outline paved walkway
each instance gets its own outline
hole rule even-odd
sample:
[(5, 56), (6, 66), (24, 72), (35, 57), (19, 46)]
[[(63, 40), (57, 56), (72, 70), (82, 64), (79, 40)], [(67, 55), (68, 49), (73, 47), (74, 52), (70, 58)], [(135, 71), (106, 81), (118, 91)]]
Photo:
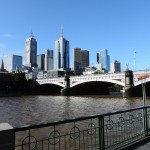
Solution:
[(150, 142), (146, 142), (148, 143), (145, 143), (137, 148), (133, 149), (136, 150), (150, 150)]

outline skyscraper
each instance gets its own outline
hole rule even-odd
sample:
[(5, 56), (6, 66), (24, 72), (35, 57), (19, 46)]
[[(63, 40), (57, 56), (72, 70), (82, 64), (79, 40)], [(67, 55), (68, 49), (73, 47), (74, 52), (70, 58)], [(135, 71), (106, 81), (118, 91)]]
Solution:
[(113, 61), (115, 62), (111, 63), (111, 71), (112, 73), (121, 72), (121, 65), (119, 61), (115, 60)]
[(53, 57), (53, 50), (49, 50), (48, 48), (45, 52), (45, 71), (50, 70), (52, 70), (54, 67), (54, 65), (53, 60), (54, 62)]
[(55, 57), (54, 62), (55, 60), (54, 64), (55, 62), (55, 68), (56, 70), (60, 69), (67, 70), (70, 68), (69, 48), (69, 41), (67, 40), (63, 37), (63, 31), (59, 39), (55, 41)]
[(73, 61), (73, 67), (75, 72), (77, 73), (81, 73), (82, 69), (81, 58), (82, 60), (81, 49), (82, 48), (74, 48), (73, 51), (73, 58), (74, 56)]
[(108, 70), (106, 71), (110, 71), (110, 56), (108, 54), (108, 50), (106, 49), (102, 49), (100, 52), (99, 58), (101, 59), (99, 60), (102, 65), (102, 68)]
[(33, 36), (32, 31), (30, 37), (26, 39), (25, 48), (25, 66), (32, 67), (38, 66), (37, 65), (37, 42), (35, 38)]
[(81, 61), (83, 61), (81, 63), (83, 68), (86, 67), (90, 66), (89, 65), (89, 51), (87, 50), (82, 50), (81, 53), (81, 59), (82, 57)]
[(45, 56), (45, 54), (41, 54), (37, 55), (37, 61), (38, 69), (40, 70), (44, 70)]
[(74, 60), (73, 66), (74, 64), (74, 71), (77, 73), (81, 73), (84, 67), (88, 67), (89, 65), (89, 51), (87, 50), (81, 50), (81, 48), (75, 48), (73, 49), (74, 53), (73, 52), (74, 56), (74, 58), (73, 62)]
[(2, 60), (3, 58), (3, 63), (4, 67), (7, 71), (12, 72), (16, 70), (17, 67), (19, 70), (22, 70), (22, 56), (14, 55), (9, 55), (7, 56), (3, 56)]

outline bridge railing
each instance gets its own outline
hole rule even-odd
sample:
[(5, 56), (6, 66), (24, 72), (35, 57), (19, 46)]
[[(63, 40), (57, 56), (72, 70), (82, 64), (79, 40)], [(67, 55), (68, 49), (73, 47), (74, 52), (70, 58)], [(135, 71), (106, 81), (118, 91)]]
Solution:
[(100, 150), (109, 149), (111, 150), (120, 148), (139, 140), (149, 135), (150, 119), (150, 106), (142, 107), (126, 110), (119, 111), (111, 113), (104, 114), (78, 118), (49, 123), (45, 123), (37, 125), (34, 125), (16, 128), (14, 129), (15, 133), (15, 150), (60, 150), (64, 149), (65, 150), (82, 150), (91, 149), (95, 150), (99, 149)]

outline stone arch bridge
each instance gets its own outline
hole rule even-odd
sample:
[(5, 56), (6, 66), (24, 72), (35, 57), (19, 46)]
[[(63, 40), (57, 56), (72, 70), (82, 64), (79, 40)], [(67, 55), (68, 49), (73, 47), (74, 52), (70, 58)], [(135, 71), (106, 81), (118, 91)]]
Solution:
[[(70, 88), (71, 88), (80, 84), (86, 83), (89, 82), (96, 82), (94, 81), (105, 82), (112, 83), (120, 85), (124, 87), (126, 85), (125, 78), (125, 72), (121, 72), (123, 73), (103, 74), (92, 75), (72, 76), (70, 78)], [(137, 72), (133, 72), (133, 86), (137, 86), (143, 83), (149, 82), (150, 80), (150, 71), (135, 71)], [(64, 78), (48, 78), (44, 79), (37, 79), (36, 81), (39, 85), (46, 84), (52, 84), (57, 85), (63, 88), (66, 86), (66, 82), (65, 82)]]

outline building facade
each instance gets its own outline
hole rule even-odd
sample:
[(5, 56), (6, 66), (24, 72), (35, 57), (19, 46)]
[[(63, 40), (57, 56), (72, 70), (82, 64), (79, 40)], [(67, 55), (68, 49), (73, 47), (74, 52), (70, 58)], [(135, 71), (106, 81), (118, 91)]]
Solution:
[(30, 37), (26, 39), (25, 48), (25, 66), (30, 67), (37, 67), (37, 42), (35, 38), (33, 36), (32, 31)]
[(75, 72), (75, 73), (79, 73), (79, 75), (82, 71), (82, 61), (80, 60), (82, 60), (81, 56), (82, 58), (81, 52), (81, 48), (74, 48), (73, 51), (73, 68)]
[(55, 62), (54, 66), (56, 67), (53, 67), (57, 70), (60, 69), (64, 70), (68, 70), (70, 67), (70, 59), (69, 54), (70, 56), (69, 51), (69, 41), (64, 38), (63, 35), (63, 33), (59, 39), (55, 41), (55, 58), (54, 62), (55, 60), (54, 64)]
[(99, 59), (100, 64), (101, 63), (103, 69), (109, 71), (110, 71), (110, 56), (108, 54), (108, 50), (106, 49), (102, 49), (100, 52)]
[(39, 70), (43, 70), (44, 72), (44, 68), (45, 64), (44, 66), (45, 62), (45, 54), (41, 54), (37, 55), (37, 62), (38, 68)]
[(115, 60), (113, 61), (115, 62), (111, 63), (111, 72), (114, 73), (121, 72), (121, 63), (119, 61)]
[(73, 61), (73, 66), (75, 73), (79, 74), (82, 73), (83, 69), (84, 68), (89, 66), (89, 51), (87, 50), (81, 50), (81, 48), (74, 48), (73, 51), (73, 58), (74, 56)]
[(14, 55), (9, 55), (7, 56), (3, 56), (2, 60), (3, 58), (3, 63), (4, 67), (8, 72), (12, 72), (16, 70), (16, 69), (21, 70), (22, 70), (22, 56)]
[(49, 49), (45, 51), (45, 71), (54, 69), (54, 63), (53, 50), (49, 50)]
[(87, 50), (82, 50), (81, 53), (81, 59), (82, 57), (81, 61), (83, 61), (81, 63), (83, 68), (86, 67), (90, 66), (89, 65), (89, 51)]

